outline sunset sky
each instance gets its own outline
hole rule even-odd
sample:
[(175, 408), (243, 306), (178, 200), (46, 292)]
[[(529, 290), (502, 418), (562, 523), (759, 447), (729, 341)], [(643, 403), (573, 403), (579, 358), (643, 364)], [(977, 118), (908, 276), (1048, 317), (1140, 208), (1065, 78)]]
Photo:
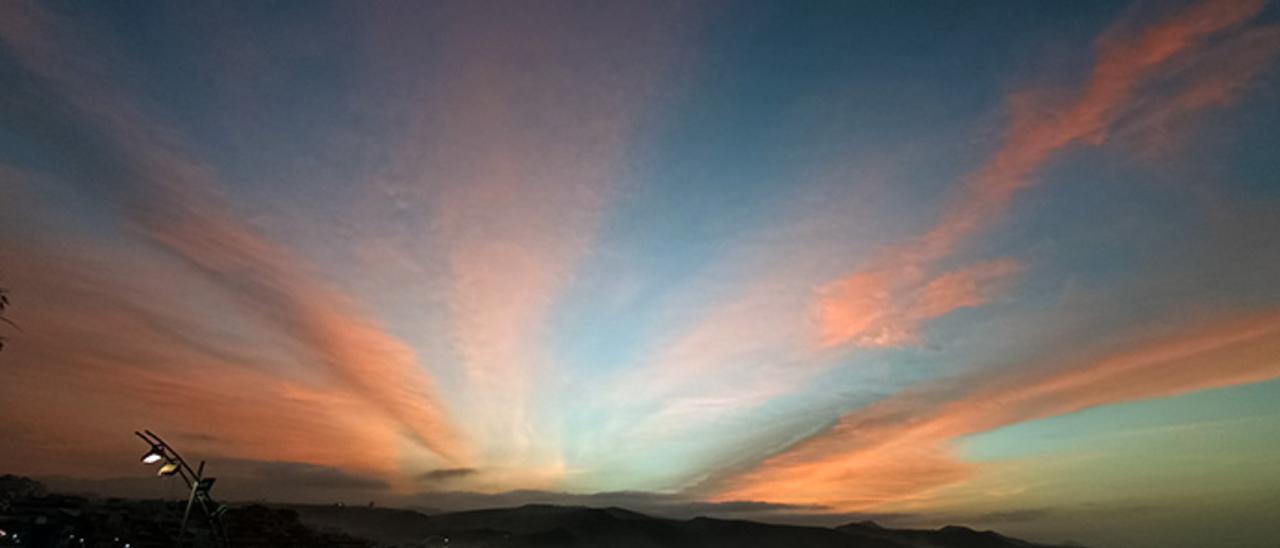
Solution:
[(1280, 42), (1280, 6), (1263, 2), (567, 2), (54, 2), (0, 1), (0, 281), (12, 300), (0, 364), (0, 469), (88, 491), (169, 497), (175, 490), (136, 462), (145, 448), (131, 433), (147, 427), (211, 466), (223, 499), (342, 500), (448, 509), (538, 501), (622, 505), (659, 514), (833, 524), (870, 517), (896, 526), (962, 523), (1038, 540), (1108, 547), (1271, 546), (1280, 535)]

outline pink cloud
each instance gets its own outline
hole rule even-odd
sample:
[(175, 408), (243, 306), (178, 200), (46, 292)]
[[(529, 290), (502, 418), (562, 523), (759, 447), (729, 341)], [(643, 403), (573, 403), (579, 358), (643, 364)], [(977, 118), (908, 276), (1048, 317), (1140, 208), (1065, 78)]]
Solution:
[(820, 315), (824, 331), (822, 337), (828, 347), (849, 340), (862, 347), (891, 347), (915, 342), (920, 325), (929, 320), (941, 317), (959, 309), (982, 306), (998, 296), (1011, 279), (1024, 269), (1024, 264), (1012, 259), (999, 259), (966, 266), (925, 281), (914, 271), (885, 270), (860, 272), (823, 288)]
[[(410, 110), (406, 137), (394, 147), (393, 164), (377, 183), (384, 195), (368, 198), (368, 208), (391, 207), (413, 219), (400, 236), (375, 242), (434, 263), (420, 269), (438, 271), (443, 303), (449, 315), (447, 344), (462, 366), (468, 433), (492, 464), (537, 466), (558, 458), (553, 442), (556, 426), (542, 423), (538, 415), (542, 399), (558, 397), (560, 373), (544, 342), (550, 306), (567, 288), (584, 257), (592, 251), (601, 221), (619, 192), (631, 135), (658, 97), (653, 90), (666, 81), (681, 40), (679, 25), (671, 25), (685, 10), (651, 13), (606, 9), (586, 19), (573, 11), (511, 3), (500, 9), (493, 5), (459, 4), (424, 16), (449, 21), (439, 39), (448, 56), (420, 71), (427, 79), (408, 92), (420, 103)], [(422, 22), (398, 12), (395, 19), (371, 19), (380, 51), (398, 55), (399, 70), (420, 65), (420, 41), (404, 42)]]
[(1115, 131), (1117, 139), (1133, 144), (1145, 156), (1155, 158), (1186, 145), (1197, 113), (1210, 109), (1234, 104), (1250, 90), (1250, 86), (1262, 72), (1271, 67), (1280, 51), (1280, 26), (1270, 25), (1250, 29), (1227, 38), (1188, 60), (1170, 76), (1167, 86), (1173, 89), (1169, 92), (1152, 96), (1137, 107), (1119, 123)]
[(724, 479), (713, 485), (718, 500), (762, 500), (800, 504), (818, 503), (849, 511), (872, 509), (883, 504), (925, 500), (934, 489), (966, 481), (975, 466), (956, 459), (950, 452), (951, 443), (958, 438), (1011, 425), (1079, 411), (1090, 407), (1183, 394), (1195, 391), (1264, 381), (1280, 377), (1280, 363), (1273, 358), (1280, 350), (1280, 310), (1267, 313), (1226, 318), (1114, 352), (1097, 359), (1063, 363), (1052, 367), (985, 374), (964, 384), (969, 388), (957, 396), (941, 385), (922, 386), (842, 417), (834, 427), (770, 457), (749, 471)]
[(0, 40), (35, 74), (86, 116), (102, 134), (110, 136), (109, 152), (128, 174), (116, 192), (122, 211), (138, 233), (165, 248), (205, 274), (210, 281), (298, 344), (308, 362), (331, 375), (333, 382), (397, 422), (418, 441), (450, 462), (463, 461), (465, 449), (444, 409), (436, 401), (433, 384), (408, 346), (386, 333), (360, 310), (354, 299), (321, 282), (289, 251), (255, 232), (222, 202), (220, 182), (210, 168), (185, 153), (170, 131), (149, 119), (97, 63), (110, 61), (109, 46), (89, 47), (72, 29), (34, 3), (6, 3), (0, 25)]
[[(363, 317), (351, 298), (312, 280), (286, 251), (256, 236), (228, 217), (207, 215), (211, 205), (206, 201), (199, 211), (190, 211), (177, 222), (143, 222), (141, 231), (207, 273), (217, 283), (227, 289), (246, 306), (298, 341), (314, 361), (333, 374), (336, 380), (399, 422), (421, 442), (450, 462), (461, 462), (464, 449), (445, 410), (436, 403), (435, 389), (407, 345), (382, 331), (375, 323)], [(172, 202), (163, 205), (167, 211), (181, 211), (185, 205)]]
[[(1045, 90), (1027, 90), (1010, 95), (1011, 117), (1002, 146), (967, 179), (962, 190), (941, 215), (941, 221), (918, 238), (889, 249), (863, 269), (819, 288), (816, 316), (822, 347), (835, 347), (848, 344), (863, 346), (891, 346), (913, 341), (923, 322), (955, 310), (944, 307), (925, 315), (905, 316), (898, 310), (912, 305), (936, 278), (932, 273), (938, 261), (951, 255), (1006, 209), (1015, 193), (1034, 184), (1034, 174), (1056, 154), (1072, 146), (1102, 143), (1120, 118), (1142, 102), (1142, 88), (1163, 76), (1174, 59), (1204, 51), (1208, 38), (1246, 22), (1261, 10), (1264, 1), (1203, 2), (1143, 29), (1119, 29), (1105, 34), (1096, 44), (1097, 55), (1084, 88), (1069, 101), (1054, 100)], [(1185, 111), (1202, 108), (1214, 101), (1195, 100), (1169, 104)], [(970, 300), (966, 306), (976, 306), (982, 303)]]
[[(172, 284), (161, 264), (153, 264), (147, 257), (102, 247), (76, 248), (62, 242), (63, 253), (20, 243), (9, 248), (8, 281), (23, 289), (23, 322), (30, 328), (19, 343), (5, 350), (6, 378), (0, 385), (0, 413), (7, 417), (0, 431), (13, 447), (0, 460), (7, 469), (34, 474), (63, 474), (82, 469), (85, 461), (101, 462), (101, 468), (85, 471), (101, 477), (134, 469), (137, 445), (130, 431), (146, 426), (171, 436), (185, 449), (216, 460), (229, 457), (314, 463), (387, 475), (396, 473), (399, 463), (395, 447), (403, 427), (378, 406), (346, 388), (289, 372), (292, 364), (282, 358), (239, 347), (238, 340), (185, 315), (194, 297), (189, 291), (158, 292), (154, 286)], [(145, 268), (146, 275), (125, 277), (101, 266), (105, 264), (130, 264)]]

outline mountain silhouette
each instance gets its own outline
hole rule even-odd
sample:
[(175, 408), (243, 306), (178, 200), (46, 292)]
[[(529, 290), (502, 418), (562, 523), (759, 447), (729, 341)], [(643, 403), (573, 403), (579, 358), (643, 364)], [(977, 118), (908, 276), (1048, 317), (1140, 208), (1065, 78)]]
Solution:
[(334, 530), (386, 544), (401, 546), (475, 546), (513, 548), (534, 547), (693, 548), (742, 547), (777, 548), (1046, 548), (1050, 545), (1030, 543), (988, 531), (977, 531), (964, 527), (950, 526), (935, 530), (889, 529), (866, 521), (831, 528), (772, 524), (749, 521), (700, 517), (684, 520), (655, 517), (616, 507), (600, 508), (546, 505), (527, 505), (513, 508), (491, 509), (427, 515), (415, 511), (358, 507), (292, 506), (304, 523), (316, 528)]

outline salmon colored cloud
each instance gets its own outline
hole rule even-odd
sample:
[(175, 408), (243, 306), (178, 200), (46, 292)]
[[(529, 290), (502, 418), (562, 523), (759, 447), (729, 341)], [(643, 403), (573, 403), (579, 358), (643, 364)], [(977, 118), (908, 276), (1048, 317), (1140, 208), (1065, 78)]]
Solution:
[(405, 229), (411, 236), (393, 243), (402, 250), (431, 249), (427, 261), (440, 271), (444, 304), (449, 315), (447, 344), (462, 367), (468, 434), (490, 467), (557, 467), (556, 424), (543, 424), (539, 407), (557, 396), (558, 365), (545, 345), (549, 311), (593, 246), (603, 215), (620, 189), (618, 184), (632, 132), (651, 104), (680, 38), (669, 18), (686, 10), (655, 14), (605, 8), (589, 19), (572, 10), (534, 9), (518, 2), (505, 5), (459, 4), (422, 14), (424, 18), (449, 20), (439, 39), (448, 55), (435, 64), (423, 65), (418, 49), (419, 26), (425, 24), (397, 11), (395, 20), (373, 20), (381, 50), (405, 55), (397, 63), (422, 67), (429, 77), (410, 93), (421, 96), (410, 118), (409, 136), (397, 145), (392, 167), (380, 183), (384, 201), (402, 203), (411, 218), (426, 217)]
[[(929, 315), (905, 316), (896, 310), (919, 300), (923, 291), (936, 281), (932, 273), (938, 261), (953, 254), (975, 234), (1005, 210), (1015, 193), (1034, 184), (1034, 174), (1058, 153), (1072, 146), (1102, 143), (1120, 118), (1142, 104), (1142, 89), (1165, 74), (1172, 60), (1204, 51), (1211, 37), (1244, 23), (1259, 13), (1265, 2), (1254, 0), (1235, 2), (1203, 2), (1143, 29), (1117, 28), (1098, 39), (1096, 59), (1083, 89), (1071, 99), (1062, 102), (1043, 90), (1021, 91), (1010, 96), (1011, 117), (1002, 146), (980, 167), (968, 177), (960, 193), (945, 210), (939, 223), (916, 239), (890, 249), (860, 271), (820, 287), (815, 312), (821, 346), (891, 346), (913, 341), (922, 323), (956, 309), (942, 306)], [(1189, 111), (1202, 108), (1213, 101), (1189, 101), (1171, 102), (1167, 106)], [(982, 300), (966, 299), (962, 307), (982, 305)]]
[(343, 387), (291, 375), (288, 359), (238, 348), (233, 339), (185, 316), (191, 305), (189, 291), (157, 292), (153, 288), (166, 282), (164, 274), (147, 271), (126, 278), (100, 267), (103, 263), (145, 265), (139, 258), (94, 246), (63, 254), (20, 244), (9, 248), (8, 280), (22, 287), (26, 295), (23, 320), (31, 328), (20, 344), (6, 350), (6, 379), (0, 383), (0, 413), (8, 419), (0, 425), (0, 436), (13, 443), (0, 461), (8, 469), (50, 475), (83, 468), (84, 462), (100, 462), (103, 466), (90, 472), (107, 475), (117, 472), (112, 463), (132, 464), (135, 442), (128, 433), (145, 426), (174, 436), (183, 447), (210, 457), (310, 463), (389, 476), (397, 472), (398, 454), (393, 450), (403, 428), (380, 408)]
[[(464, 448), (446, 413), (435, 400), (434, 387), (407, 345), (382, 331), (349, 297), (314, 278), (299, 259), (279, 245), (259, 235), (225, 206), (217, 192), (222, 186), (209, 168), (185, 154), (167, 129), (156, 124), (94, 63), (107, 59), (109, 47), (90, 47), (55, 16), (34, 3), (6, 3), (0, 21), (0, 41), (33, 73), (92, 121), (105, 140), (101, 157), (110, 159), (121, 180), (113, 192), (124, 215), (140, 233), (207, 274), (207, 278), (300, 345), (308, 361), (333, 376), (332, 380), (392, 418), (418, 441), (452, 463), (462, 463)], [(99, 51), (104, 59), (77, 53)]]
[(461, 462), (464, 450), (445, 411), (436, 403), (433, 386), (417, 361), (413, 350), (363, 317), (350, 298), (310, 279), (287, 252), (249, 232), (228, 217), (209, 214), (212, 205), (205, 200), (198, 211), (189, 204), (175, 200), (171, 199), (153, 205), (168, 212), (185, 212), (171, 217), (173, 222), (146, 220), (139, 226), (144, 233), (205, 272), (216, 283), (230, 291), (245, 306), (253, 310), (296, 341), (341, 384), (393, 418), (425, 445), (450, 462)]
[(1170, 77), (1172, 91), (1151, 98), (1120, 122), (1115, 132), (1117, 139), (1130, 142), (1145, 156), (1155, 158), (1186, 145), (1195, 114), (1204, 110), (1236, 103), (1250, 88), (1250, 84), (1280, 56), (1280, 26), (1269, 25), (1250, 29), (1224, 40), (1203, 53), (1189, 60)]
[(916, 269), (883, 269), (875, 271), (864, 271), (829, 285), (823, 289), (820, 314), (823, 319), (823, 340), (828, 341), (851, 341), (863, 347), (893, 347), (913, 342), (920, 325), (929, 320), (941, 317), (956, 310), (981, 306), (997, 296), (1013, 277), (1025, 268), (1019, 261), (1006, 258), (970, 265), (925, 281)]
[(1087, 408), (1264, 381), (1280, 377), (1280, 309), (1265, 313), (1222, 319), (1094, 359), (1046, 368), (988, 373), (962, 384), (971, 388), (956, 396), (941, 384), (923, 386), (846, 415), (835, 426), (768, 459), (750, 471), (721, 481), (715, 497), (721, 500), (762, 500), (798, 504), (826, 504), (843, 511), (868, 510), (887, 503), (898, 503), (921, 499), (937, 488), (965, 481), (974, 466), (950, 455), (951, 443), (962, 437), (1011, 425), (1079, 411)]

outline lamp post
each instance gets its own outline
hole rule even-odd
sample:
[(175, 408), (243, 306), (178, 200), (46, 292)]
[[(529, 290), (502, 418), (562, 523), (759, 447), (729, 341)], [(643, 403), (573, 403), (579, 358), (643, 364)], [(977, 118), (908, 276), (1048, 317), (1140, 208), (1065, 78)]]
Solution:
[(200, 461), (198, 467), (193, 469), (176, 450), (157, 435), (149, 430), (134, 433), (150, 447), (140, 459), (142, 463), (150, 465), (162, 463), (156, 475), (163, 476), (177, 475), (183, 479), (190, 491), (180, 528), (179, 538), (184, 537), (187, 524), (193, 506), (198, 502), (208, 519), (212, 535), (216, 544), (220, 546), (229, 546), (221, 521), (221, 516), (227, 508), (215, 502), (209, 492), (216, 478), (203, 476), (205, 461)]

